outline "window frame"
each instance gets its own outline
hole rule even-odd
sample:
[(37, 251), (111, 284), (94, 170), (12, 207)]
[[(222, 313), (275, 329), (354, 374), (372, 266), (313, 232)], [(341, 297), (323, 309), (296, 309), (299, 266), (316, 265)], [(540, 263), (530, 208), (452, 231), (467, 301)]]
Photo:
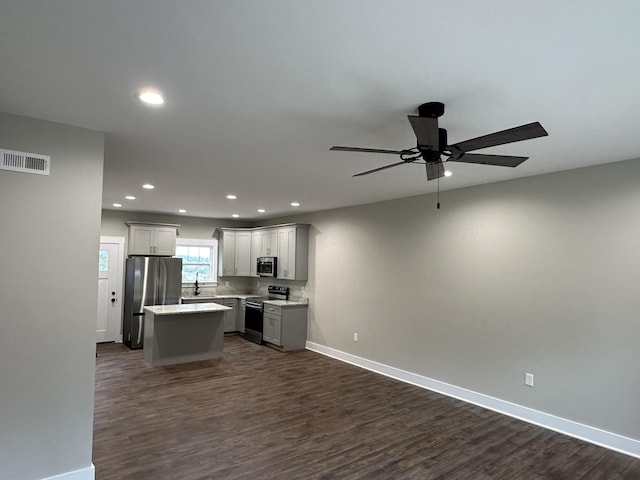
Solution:
[[(218, 265), (218, 240), (214, 238), (210, 239), (197, 239), (176, 237), (176, 247), (187, 247), (192, 246), (203, 247), (211, 247), (212, 250), (211, 255), (211, 273), (212, 279), (210, 280), (202, 281), (198, 280), (199, 286), (216, 286), (218, 282), (217, 279), (218, 271), (217, 273)], [(182, 286), (193, 285), (194, 282), (182, 282)], [(179, 258), (176, 254), (176, 258)]]

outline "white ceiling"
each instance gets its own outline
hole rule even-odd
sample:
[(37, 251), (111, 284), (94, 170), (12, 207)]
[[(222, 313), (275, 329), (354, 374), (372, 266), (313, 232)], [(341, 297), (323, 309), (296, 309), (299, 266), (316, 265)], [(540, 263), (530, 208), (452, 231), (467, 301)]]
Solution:
[[(0, 7), (0, 110), (106, 132), (103, 207), (119, 202), (128, 210), (174, 213), (181, 207), (193, 216), (252, 219), (333, 208), (433, 192), (437, 182), (427, 182), (423, 165), (405, 165), (366, 177), (351, 178), (354, 173), (397, 161), (396, 156), (328, 151), (332, 145), (395, 149), (415, 147), (415, 137), (406, 116), (426, 101), (441, 101), (447, 106), (439, 125), (449, 130), (449, 144), (538, 120), (550, 136), (481, 151), (531, 157), (516, 169), (479, 165), (451, 164), (453, 176), (439, 181), (442, 190), (640, 157), (640, 28), (640, 1), (545, 1), (307, 0), (108, 0), (2, 0)], [(134, 93), (147, 85), (163, 90), (167, 102), (162, 108), (149, 108), (136, 101)], [(157, 185), (154, 191), (142, 191), (145, 181)], [(239, 196), (234, 202), (224, 198), (230, 192)], [(126, 194), (137, 195), (135, 202), (123, 199)], [(297, 209), (288, 205), (294, 200), (303, 204)]]

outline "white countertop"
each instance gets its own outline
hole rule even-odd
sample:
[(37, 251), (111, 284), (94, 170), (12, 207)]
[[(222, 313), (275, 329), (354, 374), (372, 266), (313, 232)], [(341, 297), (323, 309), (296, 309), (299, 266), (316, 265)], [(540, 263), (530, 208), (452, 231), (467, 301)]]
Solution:
[[(227, 298), (231, 298), (244, 299), (254, 297), (261, 297), (260, 295), (252, 294), (220, 294), (222, 295), (208, 296), (194, 296), (182, 297), (182, 301), (190, 302), (184, 304), (194, 304), (193, 301), (202, 302), (213, 302)], [(264, 300), (264, 303), (275, 306), (286, 307), (308, 306), (308, 300), (297, 301), (293, 300)]]
[(215, 296), (215, 298), (233, 298), (244, 299), (252, 297), (256, 297), (260, 295), (250, 294), (220, 294)]
[(250, 294), (220, 294), (216, 295), (211, 295), (205, 296), (201, 295), (195, 296), (186, 296), (180, 297), (184, 300), (189, 301), (195, 301), (193, 300), (202, 301), (210, 301), (221, 300), (227, 298), (245, 299), (252, 297), (257, 297), (260, 295)]
[(308, 302), (299, 301), (285, 300), (264, 300), (264, 304), (272, 305), (277, 306), (283, 307), (304, 306), (308, 306)]
[(164, 305), (148, 306), (144, 307), (145, 311), (149, 311), (155, 315), (165, 315), (188, 314), (197, 313), (218, 312), (222, 312), (232, 308), (215, 303), (196, 303), (194, 304), (180, 304)]

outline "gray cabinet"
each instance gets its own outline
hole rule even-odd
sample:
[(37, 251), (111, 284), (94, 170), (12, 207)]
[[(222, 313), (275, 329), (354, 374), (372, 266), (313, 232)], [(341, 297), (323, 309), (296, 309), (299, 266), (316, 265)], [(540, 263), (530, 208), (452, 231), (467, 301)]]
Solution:
[(238, 300), (235, 298), (225, 298), (223, 299), (214, 299), (214, 303), (217, 303), (231, 308), (231, 310), (227, 310), (224, 314), (224, 333), (232, 332), (236, 332), (237, 328)]
[(260, 231), (261, 241), (261, 247), (259, 256), (278, 256), (278, 229), (267, 229)]
[[(282, 346), (281, 339), (281, 315), (279, 307), (271, 307), (265, 306), (263, 316), (263, 341), (279, 346)], [(272, 313), (276, 311), (278, 313)]]
[(303, 224), (288, 224), (271, 227), (243, 228), (221, 228), (219, 236), (219, 255), (218, 270), (219, 276), (257, 276), (256, 263), (259, 256), (273, 256), (278, 257), (277, 278), (288, 280), (307, 280), (308, 272), (308, 237), (309, 225)]
[(293, 225), (278, 228), (278, 257), (277, 278), (289, 280), (307, 280), (308, 272), (308, 225)]
[(258, 229), (253, 229), (251, 233), (251, 251), (250, 255), (251, 259), (251, 266), (250, 268), (251, 276), (257, 276), (257, 257), (271, 256), (278, 257), (278, 229), (268, 229), (260, 228)]
[(251, 276), (251, 247), (252, 239), (250, 230), (222, 229), (222, 234), (219, 240), (219, 266), (218, 268), (220, 276)]
[(265, 302), (264, 306), (263, 323), (263, 340), (269, 345), (274, 346), (283, 351), (297, 350), (306, 348), (307, 330), (307, 305), (281, 307), (269, 304)]
[(128, 242), (128, 255), (144, 255), (175, 256), (176, 247), (177, 225), (165, 225), (149, 224), (128, 222), (129, 229)]
[(197, 297), (182, 297), (182, 304), (195, 303), (215, 303), (232, 308), (224, 312), (224, 333), (239, 331), (244, 331), (244, 299), (241, 311), (238, 307), (240, 301), (236, 298)]
[(251, 261), (251, 266), (250, 270), (251, 276), (257, 276), (257, 258), (261, 256), (262, 240), (261, 232), (258, 230), (251, 232), (251, 255), (250, 253)]

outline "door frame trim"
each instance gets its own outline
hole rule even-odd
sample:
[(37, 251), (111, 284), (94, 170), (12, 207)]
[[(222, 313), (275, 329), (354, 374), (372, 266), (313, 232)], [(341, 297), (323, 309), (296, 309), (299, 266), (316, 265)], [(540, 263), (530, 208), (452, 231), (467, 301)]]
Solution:
[(124, 253), (125, 237), (113, 236), (100, 236), (100, 244), (106, 243), (111, 244), (118, 244), (118, 257), (116, 261), (118, 266), (118, 273), (116, 277), (116, 288), (117, 298), (120, 299), (115, 328), (116, 328), (115, 341), (117, 343), (122, 343), (123, 336), (122, 333), (123, 308), (124, 304), (123, 289), (125, 272), (124, 271), (125, 262)]

